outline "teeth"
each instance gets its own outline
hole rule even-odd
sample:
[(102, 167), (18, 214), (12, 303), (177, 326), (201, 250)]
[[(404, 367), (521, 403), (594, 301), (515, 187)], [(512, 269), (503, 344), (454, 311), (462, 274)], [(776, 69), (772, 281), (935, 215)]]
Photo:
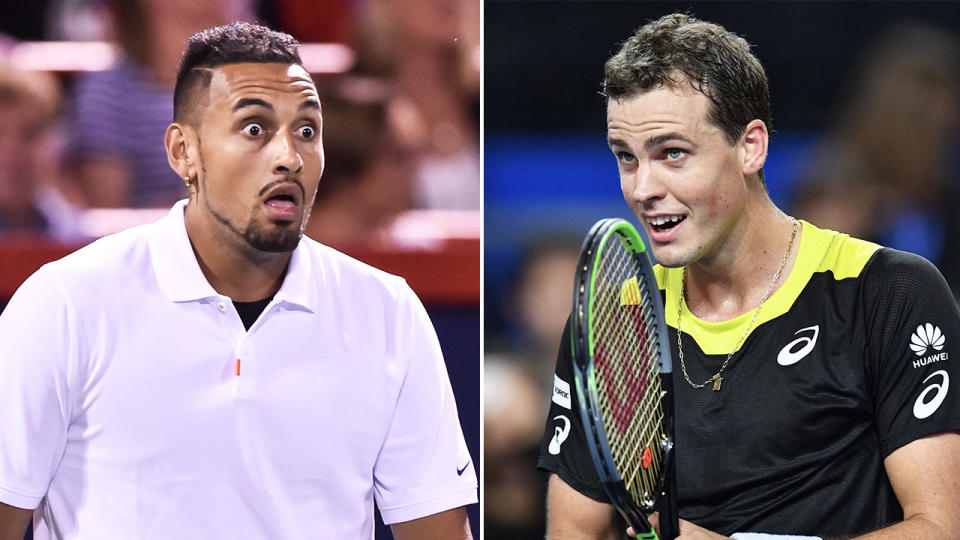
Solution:
[(659, 216), (646, 218), (646, 221), (652, 225), (656, 225), (659, 226), (669, 222), (675, 223), (681, 220), (683, 216), (675, 215), (668, 216)]

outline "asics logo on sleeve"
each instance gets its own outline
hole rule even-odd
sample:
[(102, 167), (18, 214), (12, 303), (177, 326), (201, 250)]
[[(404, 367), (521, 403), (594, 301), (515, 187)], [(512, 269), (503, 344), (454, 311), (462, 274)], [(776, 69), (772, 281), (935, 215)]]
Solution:
[[(933, 414), (945, 400), (949, 386), (949, 374), (944, 370), (939, 370), (930, 374), (923, 382), (924, 383), (937, 376), (941, 378), (939, 383), (934, 382), (925, 388), (918, 397), (914, 404), (913, 411), (914, 416), (918, 419), (925, 419)], [(932, 399), (926, 402), (926, 399), (931, 392), (933, 393)]]
[(562, 443), (566, 440), (569, 434), (570, 426), (570, 421), (565, 415), (559, 415), (553, 418), (562, 422), (563, 426), (555, 426), (555, 433), (548, 447), (548, 452), (553, 455), (558, 455), (560, 451)]
[[(789, 343), (779, 352), (777, 359), (778, 364), (782, 366), (789, 366), (796, 363), (808, 355), (815, 346), (819, 331), (819, 326), (815, 325), (798, 330), (795, 335), (804, 332), (812, 331), (812, 336), (802, 335)], [(800, 349), (793, 350), (799, 345)]]

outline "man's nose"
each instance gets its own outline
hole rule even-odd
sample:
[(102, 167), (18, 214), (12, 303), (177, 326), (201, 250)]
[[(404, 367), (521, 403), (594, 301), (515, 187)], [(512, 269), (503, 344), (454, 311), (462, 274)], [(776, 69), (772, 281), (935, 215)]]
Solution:
[(274, 173), (287, 173), (291, 172), (298, 173), (301, 171), (304, 162), (298, 150), (291, 134), (288, 133), (277, 137), (278, 143), (277, 156), (274, 168)]

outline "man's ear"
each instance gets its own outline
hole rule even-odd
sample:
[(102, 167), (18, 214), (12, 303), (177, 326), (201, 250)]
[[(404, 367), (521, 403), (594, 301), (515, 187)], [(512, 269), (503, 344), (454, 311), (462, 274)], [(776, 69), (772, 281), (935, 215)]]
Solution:
[(164, 141), (169, 164), (181, 179), (189, 179), (188, 184), (196, 180), (199, 174), (199, 143), (199, 139), (195, 129), (187, 123), (174, 122), (168, 126), (165, 134)]
[(767, 155), (769, 139), (769, 134), (766, 126), (762, 120), (755, 119), (748, 123), (740, 140), (740, 144), (742, 157), (742, 172), (746, 175), (750, 175), (758, 173), (764, 165)]

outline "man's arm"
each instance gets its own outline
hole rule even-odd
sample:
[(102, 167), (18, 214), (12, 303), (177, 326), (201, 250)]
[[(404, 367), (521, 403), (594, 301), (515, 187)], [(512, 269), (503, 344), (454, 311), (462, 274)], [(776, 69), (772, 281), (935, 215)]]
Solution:
[[(884, 462), (889, 479), (904, 513), (904, 520), (898, 523), (851, 540), (898, 540), (906, 538), (921, 540), (949, 540), (960, 539), (960, 433), (949, 432), (935, 434), (916, 440), (892, 452)], [(681, 535), (678, 540), (689, 538), (723, 538), (681, 520)]]
[(555, 474), (551, 474), (548, 486), (547, 513), (547, 540), (615, 540), (620, 533), (617, 527), (615, 508), (610, 504), (596, 501), (576, 491)]
[(0, 540), (23, 540), (33, 512), (32, 510), (24, 509), (0, 503)]
[(884, 461), (887, 473), (904, 513), (904, 521), (857, 538), (859, 540), (880, 540), (910, 538), (921, 539), (960, 539), (960, 433), (951, 433), (934, 434), (914, 441), (892, 452)]
[(473, 540), (466, 511), (464, 506), (421, 518), (399, 523), (391, 524), (391, 530), (396, 540)]

